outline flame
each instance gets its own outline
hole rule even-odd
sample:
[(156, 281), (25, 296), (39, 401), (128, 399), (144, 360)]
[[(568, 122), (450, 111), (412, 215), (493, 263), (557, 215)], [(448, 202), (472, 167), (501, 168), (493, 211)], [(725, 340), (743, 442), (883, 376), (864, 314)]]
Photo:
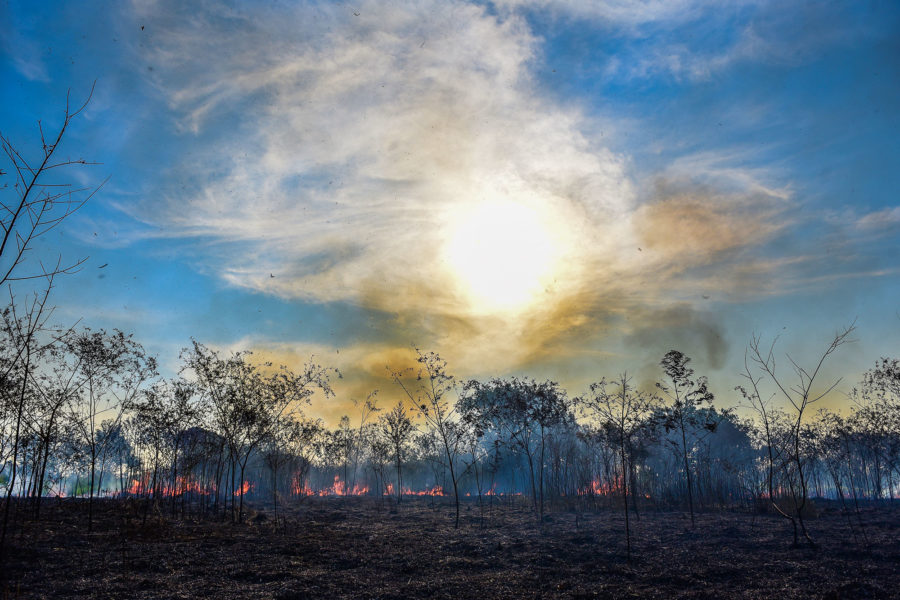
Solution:
[[(609, 482), (603, 483), (598, 479), (594, 479), (590, 485), (577, 490), (577, 495), (586, 496), (586, 495), (595, 496), (607, 496), (613, 493), (621, 493), (621, 486), (612, 486)], [(645, 492), (643, 495), (646, 499), (650, 499), (651, 495)]]
[[(432, 488), (427, 490), (413, 490), (406, 486), (402, 486), (402, 494), (412, 496), (443, 496), (444, 492), (442, 486), (437, 485)], [(386, 483), (384, 494), (383, 495), (387, 496), (395, 494), (396, 490), (392, 483)]]
[[(136, 496), (157, 494), (162, 497), (173, 497), (188, 493), (207, 495), (216, 492), (216, 486), (212, 484), (203, 484), (193, 479), (179, 476), (173, 486), (171, 481), (153, 487), (151, 473), (142, 473), (139, 479), (132, 479), (130, 484), (123, 493), (129, 495)], [(332, 485), (321, 489), (315, 489), (307, 482), (302, 483), (296, 478), (291, 485), (291, 493), (296, 496), (308, 497), (315, 496), (322, 497), (335, 496), (339, 497), (354, 496), (364, 496), (370, 494), (370, 487), (365, 484), (355, 484), (351, 486), (341, 479), (339, 475), (335, 475)], [(431, 489), (414, 490), (406, 486), (401, 487), (403, 495), (414, 496), (443, 496), (448, 495), (441, 485), (434, 485)], [(244, 495), (253, 491), (256, 486), (256, 482), (244, 481), (232, 494), (236, 496)], [(396, 494), (396, 486), (390, 482), (385, 484), (383, 495), (388, 496)], [(486, 495), (505, 495), (492, 489)], [(61, 490), (58, 495), (65, 496)], [(471, 496), (470, 492), (465, 496)]]
[(292, 486), (292, 492), (301, 496), (318, 496), (322, 497), (329, 496), (360, 496), (367, 495), (370, 489), (368, 485), (355, 484), (352, 488), (336, 475), (332, 486), (319, 490), (315, 490), (305, 483), (301, 488), (297, 482)]
[(313, 496), (317, 495), (316, 491), (311, 488), (307, 483), (304, 483), (302, 487), (296, 482), (292, 487), (292, 491), (295, 495), (304, 496)]
[(498, 492), (496, 489), (496, 483), (483, 495), (490, 496), (521, 496), (524, 494), (521, 492), (501, 492), (503, 491)]
[(311, 490), (306, 482), (303, 482), (302, 487), (299, 479), (295, 478), (291, 485), (291, 492), (293, 495), (304, 496), (309, 496), (314, 495), (314, 492)]
[(139, 495), (143, 494), (144, 488), (142, 481), (136, 480), (132, 480), (132, 483), (126, 491), (127, 494), (134, 495)]
[(148, 493), (157, 493), (163, 497), (170, 497), (177, 496), (187, 493), (193, 493), (203, 495), (208, 495), (215, 491), (215, 486), (211, 484), (204, 486), (198, 482), (183, 476), (178, 476), (173, 487), (170, 481), (165, 482), (156, 492), (151, 488), (149, 473), (144, 473), (140, 479), (133, 479), (129, 487), (124, 490), (124, 493), (130, 495), (143, 495)]
[(334, 479), (334, 483), (332, 487), (324, 490), (320, 490), (319, 495), (330, 495), (328, 494), (339, 496), (360, 496), (368, 494), (370, 488), (366, 485), (362, 485), (356, 484), (351, 488), (336, 475)]
[(414, 491), (407, 487), (403, 487), (403, 494), (413, 496), (444, 496), (445, 494), (441, 485), (436, 485), (429, 490), (420, 490)]
[(589, 486), (582, 488), (577, 491), (577, 495), (609, 495), (611, 492), (611, 486), (607, 483), (603, 483), (598, 479), (594, 479)]
[[(161, 497), (171, 497), (189, 493), (208, 495), (216, 491), (215, 485), (211, 484), (204, 485), (192, 479), (179, 476), (174, 486), (169, 481), (153, 489), (150, 473), (143, 473), (139, 479), (132, 479), (131, 483), (123, 492), (128, 495), (138, 496), (157, 493)], [(296, 496), (307, 497), (329, 497), (364, 496), (370, 494), (370, 487), (365, 484), (355, 484), (351, 486), (341, 479), (339, 475), (335, 475), (332, 485), (321, 489), (314, 489), (306, 480), (302, 484), (296, 477), (291, 485), (291, 493)], [(408, 496), (444, 496), (448, 495), (440, 484), (427, 489), (414, 490), (407, 486), (402, 486), (402, 494)], [(256, 486), (255, 482), (245, 481), (231, 494), (238, 496), (250, 493)], [(522, 496), (522, 492), (497, 492), (496, 485), (483, 494), (487, 496)], [(581, 494), (606, 493), (606, 488), (595, 481), (591, 487), (578, 492)], [(383, 496), (392, 496), (398, 491), (393, 483), (389, 482), (384, 485)], [(465, 497), (472, 497), (471, 492), (466, 492)]]
[(168, 482), (163, 488), (160, 495), (169, 497), (191, 492), (203, 495), (210, 493), (197, 482), (180, 476), (176, 480), (176, 484), (173, 488)]

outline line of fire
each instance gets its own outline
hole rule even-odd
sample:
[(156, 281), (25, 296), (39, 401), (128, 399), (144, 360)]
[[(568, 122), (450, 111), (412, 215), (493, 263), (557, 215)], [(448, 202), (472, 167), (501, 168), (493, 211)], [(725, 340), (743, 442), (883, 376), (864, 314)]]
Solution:
[[(173, 515), (220, 514), (243, 520), (245, 500), (257, 508), (279, 510), (315, 498), (365, 497), (402, 501), (404, 497), (426, 497), (446, 503), (492, 503), (498, 500), (531, 504), (539, 521), (547, 510), (581, 505), (639, 511), (643, 508), (686, 510), (692, 518), (699, 509), (771, 509), (796, 526), (795, 536), (807, 535), (803, 519), (816, 499), (837, 501), (848, 507), (861, 501), (894, 501), (900, 492), (893, 432), (888, 428), (894, 407), (888, 395), (896, 363), (881, 360), (860, 389), (860, 406), (848, 420), (824, 410), (809, 421), (769, 404), (757, 389), (739, 389), (750, 406), (757, 407), (757, 421), (739, 417), (734, 410), (716, 408), (705, 378), (695, 376), (687, 356), (672, 350), (661, 360), (661, 380), (653, 393), (635, 387), (627, 377), (596, 383), (584, 397), (572, 398), (556, 383), (514, 378), (460, 382), (447, 373), (447, 365), (437, 354), (419, 352), (418, 370), (390, 374), (405, 398), (389, 409), (379, 407), (374, 395), (357, 404), (356, 423), (346, 416), (332, 429), (296, 408), (314, 389), (330, 391), (327, 369), (310, 365), (302, 375), (256, 367), (244, 353), (224, 356), (197, 343), (185, 356), (191, 379), (136, 385), (135, 371), (122, 373), (120, 382), (109, 372), (103, 383), (91, 381), (94, 371), (81, 372), (85, 360), (78, 358), (71, 391), (33, 388), (20, 451), (3, 465), (1, 484), (9, 497), (31, 499), (37, 514), (42, 498), (143, 499), (170, 506)], [(115, 346), (124, 338), (102, 334), (84, 334), (84, 347)], [(102, 393), (132, 395), (125, 402), (101, 404)], [(132, 368), (138, 370), (143, 357), (137, 347), (131, 347)]]

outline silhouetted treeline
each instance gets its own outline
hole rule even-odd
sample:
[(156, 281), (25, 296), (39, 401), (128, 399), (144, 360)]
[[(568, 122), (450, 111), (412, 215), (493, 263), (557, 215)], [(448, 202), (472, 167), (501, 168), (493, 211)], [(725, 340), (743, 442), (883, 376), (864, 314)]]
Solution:
[[(332, 395), (330, 369), (311, 363), (299, 371), (253, 363), (248, 352), (223, 355), (196, 342), (182, 352), (182, 373), (174, 380), (159, 379), (154, 362), (129, 335), (87, 329), (21, 337), (28, 324), (7, 310), (3, 316), (0, 362), (0, 484), (9, 494), (28, 499), (35, 517), (47, 496), (140, 498), (175, 515), (196, 514), (242, 519), (245, 496), (278, 507), (320, 495), (363, 495), (385, 502), (401, 501), (409, 494), (472, 500), (486, 512), (494, 502), (521, 496), (540, 520), (546, 510), (608, 508), (634, 513), (649, 508), (681, 509), (692, 518), (696, 510), (739, 509), (776, 511), (795, 524), (795, 536), (808, 535), (803, 520), (810, 497), (838, 499), (851, 515), (862, 501), (893, 501), (900, 482), (900, 364), (896, 359), (880, 359), (854, 390), (847, 414), (807, 409), (830, 388), (826, 383), (816, 397), (810, 392), (818, 367), (844, 340), (838, 336), (812, 372), (795, 365), (799, 383), (788, 388), (765, 362), (772, 355), (758, 354), (759, 363), (747, 362), (747, 385), (737, 389), (728, 409), (709, 391), (706, 378), (695, 375), (687, 356), (674, 350), (662, 357), (657, 386), (638, 388), (626, 374), (596, 382), (581, 396), (571, 396), (555, 382), (509, 377), (478, 381), (456, 381), (438, 354), (418, 352), (418, 369), (391, 373), (401, 400), (381, 408), (374, 393), (331, 430), (302, 410), (314, 392)], [(756, 410), (757, 418), (739, 418), (734, 409), (739, 402)], [(767, 387), (788, 394), (777, 404)]]

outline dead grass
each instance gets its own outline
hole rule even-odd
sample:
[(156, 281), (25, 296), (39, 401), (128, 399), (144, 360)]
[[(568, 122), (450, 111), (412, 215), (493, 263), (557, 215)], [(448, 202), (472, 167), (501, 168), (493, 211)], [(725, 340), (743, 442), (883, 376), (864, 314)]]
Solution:
[(621, 514), (606, 512), (550, 514), (541, 528), (524, 505), (496, 507), (481, 527), (477, 505), (466, 503), (461, 530), (454, 530), (450, 504), (430, 508), (430, 500), (410, 498), (399, 507), (365, 498), (324, 498), (287, 511), (284, 522), (276, 525), (270, 517), (251, 518), (242, 525), (197, 520), (175, 521), (156, 515), (143, 526), (138, 515), (123, 519), (122, 507), (109, 501), (100, 504), (97, 530), (85, 532), (86, 512), (79, 501), (50, 506), (41, 522), (24, 522), (12, 540), (10, 568), (3, 598), (268, 598), (285, 600), (307, 598), (708, 598), (900, 598), (900, 509), (872, 508), (863, 517), (870, 546), (854, 541), (846, 520), (835, 508), (822, 507), (810, 526), (819, 548), (790, 548), (789, 524), (775, 517), (730, 513), (701, 513), (694, 531), (682, 513), (643, 512), (634, 522), (634, 559), (626, 562)]

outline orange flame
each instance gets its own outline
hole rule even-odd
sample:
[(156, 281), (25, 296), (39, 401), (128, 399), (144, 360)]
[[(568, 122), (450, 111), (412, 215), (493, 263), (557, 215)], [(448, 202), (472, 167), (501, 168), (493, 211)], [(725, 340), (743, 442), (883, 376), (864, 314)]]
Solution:
[(366, 485), (355, 484), (352, 488), (336, 475), (332, 486), (315, 491), (307, 483), (301, 488), (295, 483), (292, 491), (298, 495), (307, 496), (361, 496), (369, 494), (369, 487)]
[(254, 485), (247, 481), (244, 481), (240, 487), (232, 493), (234, 496), (238, 496), (247, 494), (252, 488)]
[(132, 483), (126, 491), (127, 494), (135, 495), (139, 495), (143, 493), (144, 489), (142, 482), (138, 480), (132, 480)]
[[(441, 486), (435, 486), (429, 490), (413, 490), (407, 486), (402, 486), (402, 494), (412, 496), (440, 496), (445, 495)], [(384, 495), (392, 495), (396, 493), (395, 488), (392, 483), (387, 483), (385, 487)]]
[(441, 496), (445, 495), (442, 486), (436, 485), (429, 490), (418, 490), (414, 491), (407, 487), (403, 487), (403, 494), (413, 496)]
[(524, 494), (521, 492), (498, 492), (496, 489), (496, 483), (488, 491), (483, 494), (489, 496), (521, 496)]
[(607, 483), (601, 483), (598, 478), (591, 482), (590, 486), (577, 490), (577, 495), (609, 495), (611, 491), (610, 485)]
[[(369, 495), (370, 487), (364, 484), (356, 484), (352, 486), (341, 480), (337, 474), (332, 485), (323, 489), (315, 490), (306, 481), (302, 486), (296, 481), (292, 484), (291, 493), (300, 496), (317, 496), (321, 497), (334, 496), (360, 496)], [(442, 486), (436, 485), (429, 489), (421, 490), (413, 490), (407, 486), (402, 487), (402, 495), (415, 496), (446, 496)], [(386, 496), (392, 496), (398, 491), (392, 482), (386, 482), (382, 494)]]
[(177, 476), (174, 487), (169, 480), (155, 491), (151, 489), (150, 474), (143, 474), (140, 480), (134, 478), (129, 487), (124, 490), (124, 494), (135, 495), (142, 495), (148, 493), (157, 493), (161, 496), (166, 497), (178, 496), (187, 493), (193, 493), (203, 495), (207, 495), (215, 491), (215, 485), (209, 485), (205, 487), (198, 482), (182, 476)]

